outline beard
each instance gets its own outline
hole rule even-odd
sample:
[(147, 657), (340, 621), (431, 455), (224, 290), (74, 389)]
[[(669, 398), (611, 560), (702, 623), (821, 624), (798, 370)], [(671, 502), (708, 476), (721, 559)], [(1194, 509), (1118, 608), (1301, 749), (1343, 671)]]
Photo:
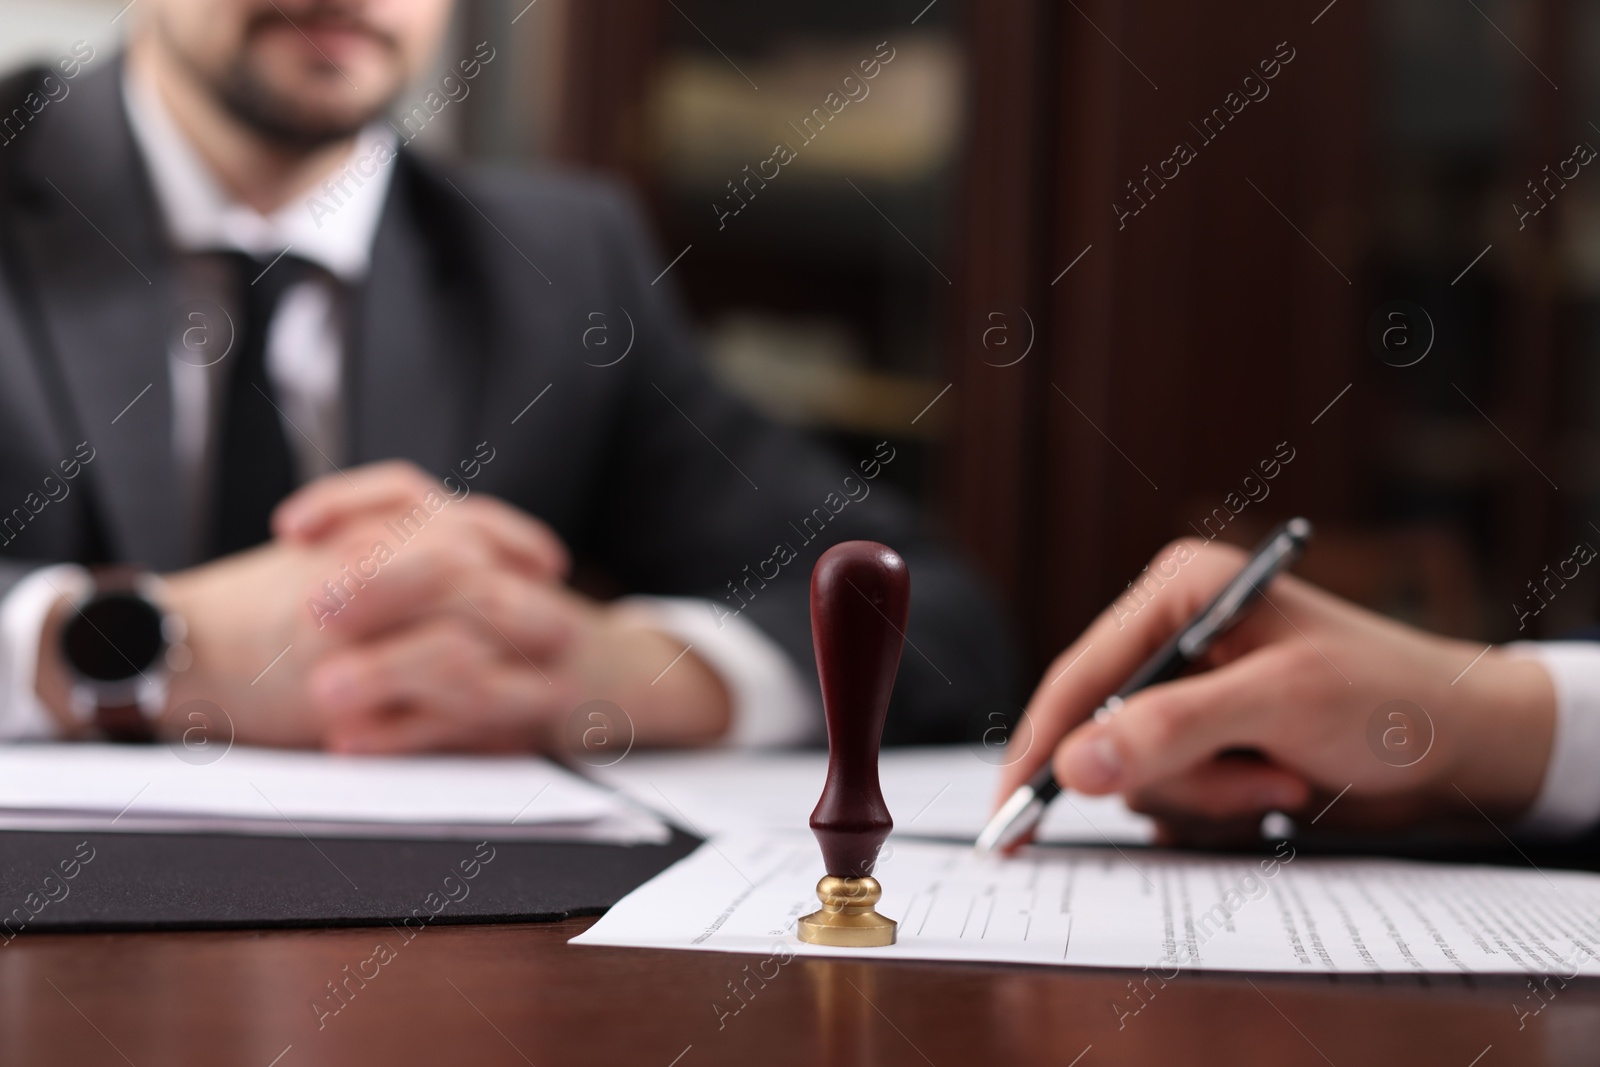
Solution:
[[(348, 139), (389, 110), (402, 87), (398, 60), (399, 46), (390, 36), (366, 24), (353, 24), (396, 57), (394, 84), (387, 93), (378, 94), (365, 101), (339, 101), (334, 94), (317, 94), (310, 87), (290, 88), (269, 73), (250, 48), (265, 30), (293, 24), (274, 10), (255, 17), (246, 28), (239, 53), (218, 69), (198, 61), (171, 33), (164, 34), (168, 47), (232, 117), (265, 139), (292, 151), (310, 151)], [(323, 18), (351, 24), (349, 19), (334, 11), (315, 10), (302, 18)], [(340, 80), (349, 81), (329, 60), (329, 67)]]
[(387, 110), (392, 100), (387, 97), (368, 107), (335, 110), (325, 107), (309, 107), (294, 94), (281, 92), (247, 62), (236, 66), (211, 83), (210, 88), (231, 115), (259, 135), (286, 148), (301, 150), (312, 150), (347, 139)]

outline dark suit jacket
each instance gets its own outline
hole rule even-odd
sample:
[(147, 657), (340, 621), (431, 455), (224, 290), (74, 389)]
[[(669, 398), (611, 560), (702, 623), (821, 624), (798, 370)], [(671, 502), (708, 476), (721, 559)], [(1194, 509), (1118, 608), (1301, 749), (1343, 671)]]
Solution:
[[(813, 673), (807, 597), (810, 569), (825, 546), (851, 537), (885, 541), (906, 556), (913, 581), (911, 619), (886, 740), (951, 739), (981, 730), (984, 701), (1015, 696), (1011, 651), (995, 612), (967, 573), (934, 544), (884, 481), (862, 482), (858, 456), (845, 462), (760, 417), (707, 379), (667, 280), (632, 206), (615, 188), (594, 179), (456, 169), (401, 151), (377, 236), (370, 277), (355, 299), (344, 389), (349, 464), (402, 456), (443, 477), (487, 442), (496, 455), (473, 484), (551, 523), (580, 559), (605, 570), (626, 591), (706, 597), (738, 608)], [(167, 344), (178, 303), (171, 250), (120, 99), (120, 64), (107, 64), (75, 81), (69, 96), (44, 107), (0, 152), (0, 517), (14, 522), (0, 537), (0, 593), (33, 565), (55, 561), (136, 561), (164, 571), (192, 565), (177, 534)], [(0, 82), (0, 115), (7, 115), (39, 81), (36, 70)], [(85, 440), (96, 452), (71, 483), (61, 483), (59, 466)], [(581, 342), (597, 311), (606, 314), (610, 345), (587, 350)], [(871, 494), (839, 508), (851, 473)], [(627, 358), (603, 368), (623, 348), (629, 317), (636, 335)], [(781, 543), (798, 554), (781, 568), (771, 561)]]

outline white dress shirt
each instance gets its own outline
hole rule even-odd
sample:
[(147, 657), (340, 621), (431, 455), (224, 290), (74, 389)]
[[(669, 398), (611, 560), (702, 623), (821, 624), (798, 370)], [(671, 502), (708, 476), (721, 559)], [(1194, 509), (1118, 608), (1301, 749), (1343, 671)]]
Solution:
[[(285, 291), (268, 327), (265, 367), (288, 424), (284, 430), (303, 482), (327, 473), (346, 461), (341, 411), (349, 293), (366, 275), (391, 175), (397, 137), (382, 121), (363, 129), (333, 181), (266, 216), (233, 200), (175, 122), (155, 88), (128, 74), (123, 85), (126, 113), (149, 174), (171, 245), (178, 251), (178, 285), (186, 307), (216, 307), (233, 316), (235, 278), (218, 251), (243, 251), (265, 262), (288, 251), (322, 268), (329, 275), (304, 281)], [(819, 733), (818, 703), (785, 653), (753, 623), (737, 616), (717, 624), (710, 602), (688, 598), (630, 597), (623, 605), (630, 619), (684, 641), (719, 675), (729, 693), (734, 714), (727, 744), (774, 745), (808, 741)], [(35, 695), (39, 632), (58, 591), (73, 596), (88, 587), (87, 572), (72, 564), (41, 569), (25, 577), (0, 602), (0, 691), (10, 697), (0, 709), (0, 740), (49, 737), (54, 723)], [(225, 383), (222, 363), (211, 363), (205, 344), (183, 344), (178, 332), (168, 356), (173, 410), (173, 453), (184, 517), (182, 532), (196, 549), (204, 544), (217, 426)]]
[(1523, 821), (1522, 830), (1536, 836), (1558, 837), (1579, 834), (1600, 822), (1600, 642), (1519, 642), (1505, 647), (1509, 653), (1537, 660), (1549, 673), (1555, 690), (1557, 715), (1551, 756), (1541, 788), (1532, 808)]

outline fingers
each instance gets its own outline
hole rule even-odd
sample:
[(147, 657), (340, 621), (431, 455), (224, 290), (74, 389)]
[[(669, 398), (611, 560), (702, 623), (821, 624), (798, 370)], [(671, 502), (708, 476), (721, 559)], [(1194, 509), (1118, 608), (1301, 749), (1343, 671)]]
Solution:
[(464, 701), (470, 696), (480, 696), (485, 674), (497, 664), (479, 637), (453, 620), (435, 620), (384, 638), (331, 653), (311, 671), (308, 686), (313, 703), (335, 720), (377, 716), (385, 711), (406, 702), (440, 703), (453, 695)]
[(1052, 764), (1058, 781), (1065, 787), (1091, 794), (1138, 793), (1168, 779), (1178, 779), (1230, 748), (1264, 748), (1271, 735), (1285, 723), (1284, 695), (1291, 658), (1273, 649), (1265, 649), (1213, 670), (1156, 686), (1131, 696), (1118, 713), (1103, 722), (1088, 722), (1078, 727), (1057, 750)]
[(356, 719), (337, 723), (329, 729), (326, 748), (335, 752), (364, 755), (408, 755), (445, 752), (487, 753), (545, 751), (550, 750), (553, 731), (541, 720), (527, 714), (520, 718), (501, 717), (492, 723), (464, 718), (445, 707), (426, 705), (398, 709), (382, 716)]
[(545, 523), (494, 497), (479, 494), (462, 501), (457, 507), (458, 513), (473, 520), (504, 557), (532, 578), (563, 578), (571, 571), (570, 555), (560, 537)]
[(429, 492), (443, 494), (443, 487), (418, 467), (406, 461), (388, 461), (363, 466), (321, 477), (302, 487), (280, 502), (272, 515), (272, 529), (277, 536), (300, 541), (315, 540), (352, 515), (422, 500)]
[(403, 541), (391, 529), (349, 531), (325, 573), (308, 592), (308, 602), (320, 630), (330, 625), (349, 635), (365, 635), (410, 618), (442, 602), (456, 602), (464, 596), (474, 604), (503, 602), (533, 583), (555, 592), (549, 571), (507, 565), (504, 555), (493, 542), (457, 527), (426, 531)]
[(1243, 848), (1261, 839), (1261, 819), (1271, 811), (1295, 813), (1307, 808), (1315, 794), (1311, 784), (1292, 772), (1255, 757), (1224, 755), (1174, 778), (1146, 788), (1126, 798), (1130, 809), (1152, 816), (1157, 824), (1154, 842), (1158, 847)]
[(1448, 817), (1451, 810), (1435, 798), (1420, 792), (1362, 795), (1358, 786), (1351, 789), (1318, 789), (1304, 807), (1304, 812), (1310, 812), (1317, 831), (1334, 831), (1354, 829), (1384, 832), (1399, 830), (1426, 820)]
[(1016, 737), (1032, 737), (1028, 754), (1007, 767), (1001, 778), (1001, 800), (1045, 763), (1061, 738), (1125, 683), (1137, 668), (1237, 573), (1246, 556), (1235, 547), (1187, 538), (1166, 547), (1136, 579), (1131, 589), (1100, 614), (1084, 634), (1051, 664), (1027, 707), (1025, 726), (1019, 726)]
[(1289, 770), (1253, 757), (1223, 756), (1192, 767), (1188, 772), (1143, 788), (1126, 797), (1130, 809), (1176, 824), (1197, 823), (1224, 824), (1239, 820), (1256, 821), (1270, 811), (1295, 812), (1308, 805), (1313, 792), (1311, 784)]
[[(1153, 816), (1156, 821), (1155, 844), (1164, 847), (1220, 848), (1260, 841), (1262, 816), (1277, 810), (1293, 816), (1301, 832), (1355, 830), (1371, 833), (1395, 831), (1444, 814), (1439, 805), (1419, 794), (1391, 794), (1364, 796), (1347, 788), (1331, 789), (1316, 787), (1300, 775), (1261, 761), (1232, 760), (1226, 757), (1200, 768), (1180, 782), (1166, 783), (1126, 798), (1131, 809)], [(1255, 770), (1245, 769), (1248, 762), (1254, 762)]]
[(500, 500), (480, 494), (469, 496), (463, 486), (452, 492), (416, 466), (401, 460), (370, 465), (321, 478), (298, 490), (278, 506), (273, 515), (273, 532), (282, 538), (311, 544), (363, 520), (371, 522), (376, 536), (400, 542), (422, 535), (438, 516), (449, 513), (456, 537), (463, 522), (497, 551), (509, 565), (535, 578), (563, 577), (570, 568), (570, 557), (559, 537), (547, 525)]
[(575, 596), (555, 586), (474, 564), (470, 551), (446, 563), (419, 553), (411, 557), (399, 555), (359, 586), (345, 580), (339, 588), (339, 601), (323, 600), (332, 610), (315, 610), (320, 626), (347, 640), (365, 640), (433, 620), (450, 620), (474, 635), (499, 654), (542, 663), (566, 651), (578, 634), (583, 606)]
[(1244, 817), (1222, 822), (1170, 818), (1156, 818), (1152, 845), (1159, 848), (1179, 848), (1236, 851), (1248, 851), (1259, 847), (1263, 836), (1260, 819), (1256, 817)]
[(545, 738), (545, 710), (571, 701), (566, 684), (518, 659), (509, 659), (457, 621), (440, 619), (377, 640), (331, 653), (311, 671), (308, 687), (313, 704), (326, 719), (331, 746), (344, 751), (412, 751), (422, 748), (530, 747)]
[(466, 750), (472, 747), (462, 735), (461, 727), (446, 716), (429, 711), (398, 709), (387, 715), (342, 721), (329, 727), (326, 746), (330, 751), (354, 755), (404, 755), (417, 753)]

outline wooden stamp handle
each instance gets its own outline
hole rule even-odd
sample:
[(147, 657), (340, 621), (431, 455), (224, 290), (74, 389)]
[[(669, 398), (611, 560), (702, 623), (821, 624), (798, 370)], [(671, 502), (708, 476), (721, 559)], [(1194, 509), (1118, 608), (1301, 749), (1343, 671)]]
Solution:
[(844, 878), (870, 877), (878, 852), (893, 826), (879, 783), (878, 756), (882, 731), (901, 654), (909, 607), (909, 576), (904, 560), (888, 546), (866, 540), (838, 543), (823, 554), (813, 571), (811, 591), (812, 631), (829, 738), (829, 763), (825, 788), (809, 822), (820, 845), (828, 875)]

